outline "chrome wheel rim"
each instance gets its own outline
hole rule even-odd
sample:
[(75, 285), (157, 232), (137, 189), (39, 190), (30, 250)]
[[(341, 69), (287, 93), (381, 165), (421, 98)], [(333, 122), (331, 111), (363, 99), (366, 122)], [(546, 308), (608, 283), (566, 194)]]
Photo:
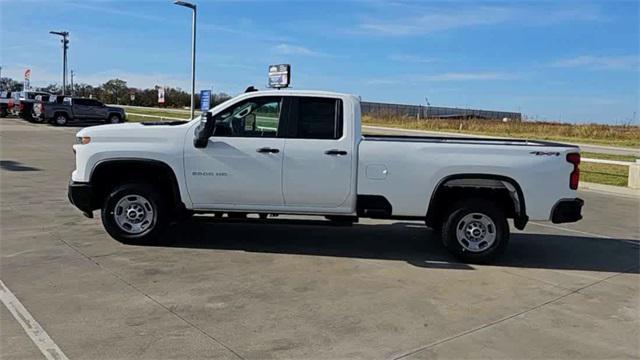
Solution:
[(66, 118), (64, 116), (60, 115), (57, 117), (56, 118), (56, 123), (60, 125), (64, 125), (66, 122)]
[(114, 124), (119, 123), (119, 118), (116, 116), (112, 116), (110, 119), (110, 123)]
[(114, 220), (119, 228), (126, 233), (134, 235), (138, 235), (150, 230), (155, 223), (156, 219), (156, 213), (152, 204), (143, 196), (133, 194), (122, 197), (116, 204), (113, 211)]
[(464, 250), (467, 251), (476, 253), (484, 251), (491, 247), (495, 243), (496, 237), (496, 228), (495, 224), (491, 218), (481, 213), (470, 213), (462, 218), (457, 224), (456, 231), (457, 240)]

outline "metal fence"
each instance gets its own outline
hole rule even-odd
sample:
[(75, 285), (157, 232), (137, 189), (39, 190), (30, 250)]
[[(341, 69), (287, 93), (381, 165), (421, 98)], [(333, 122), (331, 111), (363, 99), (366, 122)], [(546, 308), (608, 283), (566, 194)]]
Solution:
[(427, 106), (368, 102), (361, 102), (362, 114), (377, 117), (411, 117), (419, 119), (430, 118), (437, 118), (446, 119), (450, 118), (457, 119), (468, 119), (472, 118), (483, 119), (502, 119), (507, 118), (514, 121), (520, 121), (522, 118), (521, 113), (485, 110), (456, 108)]

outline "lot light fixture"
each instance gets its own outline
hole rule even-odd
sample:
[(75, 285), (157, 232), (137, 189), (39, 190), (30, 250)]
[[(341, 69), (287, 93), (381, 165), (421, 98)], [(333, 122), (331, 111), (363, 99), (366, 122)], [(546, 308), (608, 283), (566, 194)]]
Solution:
[(68, 48), (69, 40), (68, 41), (69, 32), (65, 31), (51, 31), (48, 33), (55, 35), (61, 36), (62, 38), (61, 42), (63, 46), (63, 76), (62, 95), (66, 95), (66, 90), (67, 68), (67, 52)]
[(174, 4), (192, 9), (192, 50), (191, 85), (191, 92), (190, 111), (191, 119), (195, 118), (194, 117), (194, 108), (195, 104), (194, 100), (195, 94), (195, 67), (196, 45), (196, 14), (197, 12), (196, 5), (188, 2), (178, 0), (173, 2)]

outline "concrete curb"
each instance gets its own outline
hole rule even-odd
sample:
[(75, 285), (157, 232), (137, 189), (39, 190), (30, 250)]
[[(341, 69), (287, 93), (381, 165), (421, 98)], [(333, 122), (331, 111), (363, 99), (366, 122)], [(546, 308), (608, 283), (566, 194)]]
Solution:
[(602, 193), (610, 195), (614, 195), (627, 197), (640, 199), (640, 190), (633, 189), (626, 187), (615, 186), (585, 182), (580, 182), (579, 186), (579, 190), (590, 191)]

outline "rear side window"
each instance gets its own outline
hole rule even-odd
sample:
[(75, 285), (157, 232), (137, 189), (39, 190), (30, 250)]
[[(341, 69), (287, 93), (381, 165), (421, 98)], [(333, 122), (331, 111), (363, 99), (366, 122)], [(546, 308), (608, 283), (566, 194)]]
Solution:
[(85, 99), (77, 98), (79, 99), (73, 99), (74, 104), (77, 105), (89, 106), (92, 105), (90, 101), (91, 100)]
[(294, 138), (315, 139), (339, 139), (342, 135), (343, 122), (342, 113), (342, 101), (338, 99), (315, 97), (299, 97), (294, 107), (292, 123), (292, 134)]

